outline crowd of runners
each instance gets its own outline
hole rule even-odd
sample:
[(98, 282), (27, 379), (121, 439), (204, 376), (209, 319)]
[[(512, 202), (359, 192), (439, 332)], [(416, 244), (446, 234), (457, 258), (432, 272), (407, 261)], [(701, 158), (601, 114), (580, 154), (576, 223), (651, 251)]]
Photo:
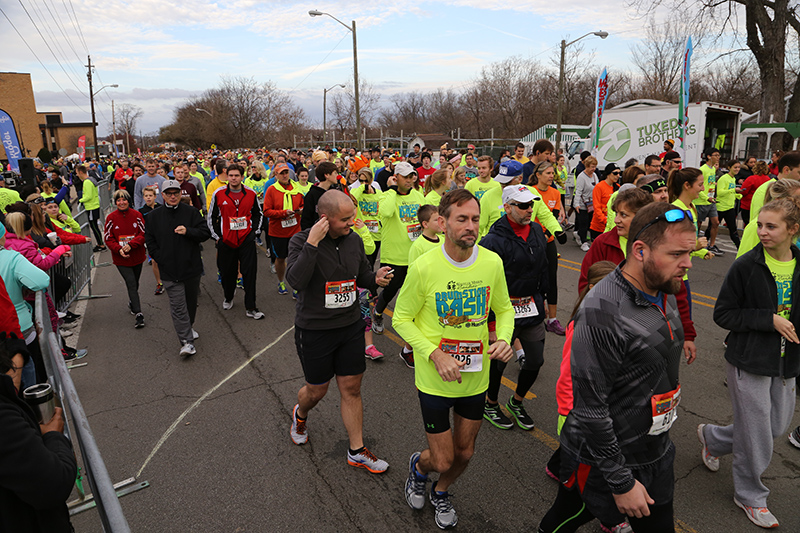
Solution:
[[(800, 231), (800, 152), (776, 153), (772, 160), (720, 161), (720, 150), (708, 149), (702, 162), (685, 162), (669, 140), (660, 154), (598, 168), (598, 160), (586, 151), (573, 169), (548, 140), (539, 140), (528, 153), (522, 142), (494, 159), (470, 145), (464, 150), (415, 146), (406, 154), (377, 147), (361, 153), (353, 149), (190, 151), (73, 164), (36, 162), (36, 184), (17, 191), (0, 185), (0, 263), (3, 342), (0, 369), (7, 376), (1, 397), (14, 408), (3, 417), (28, 417), (18, 391), (46, 379), (28, 292), (46, 289), (55, 332), (78, 315), (54, 311), (71, 280), (61, 280), (52, 268), (76, 246), (92, 246), (95, 254), (108, 254), (124, 282), (133, 328), (145, 328), (148, 320), (140, 303), (141, 289), (167, 296), (180, 358), (194, 356), (199, 333), (194, 329), (201, 276), (217, 276), (220, 309), (234, 312), (241, 289), (245, 318), (266, 319), (255, 303), (257, 290), (296, 300), (295, 345), (305, 381), (292, 412), (289, 435), (298, 446), (309, 442), (314, 410), (336, 378), (349, 445), (347, 463), (379, 475), (390, 466), (364, 445), (361, 383), (368, 361), (384, 357), (372, 341), (390, 325), (405, 342), (398, 355), (414, 373), (428, 448), (411, 453), (403, 493), (413, 511), (432, 503), (439, 528), (453, 528), (459, 520), (449, 492), (469, 464), (483, 420), (500, 430), (535, 429), (524, 399), (535, 384), (538, 395), (555, 394), (561, 447), (542, 468), (560, 484), (555, 501), (538, 526), (541, 533), (574, 531), (594, 518), (609, 533), (674, 531), (673, 501), (675, 448), (669, 436), (681, 398), (680, 359), (691, 364), (697, 356), (689, 274), (693, 257), (705, 260), (724, 254), (717, 239), (722, 220), (739, 254), (724, 279), (713, 320), (728, 332), (725, 354), (728, 386), (734, 414), (731, 426), (701, 424), (697, 429), (701, 462), (714, 473), (722, 456), (733, 454), (733, 499), (753, 523), (767, 529), (779, 524), (767, 507), (768, 490), (761, 478), (772, 457), (774, 438), (786, 437), (800, 449), (800, 427), (790, 432), (796, 397), (795, 378), (800, 372), (800, 310), (792, 287), (800, 280), (796, 240)], [(558, 248), (567, 245), (570, 232), (583, 253), (577, 301), (558, 306)], [(61, 504), (42, 510), (6, 486), (3, 497), (28, 512), (18, 523), (44, 523), (57, 532), (68, 518)], [(558, 383), (537, 383), (546, 341), (564, 347)], [(32, 428), (45, 437), (41, 455), (56, 454), (59, 411), (53, 420)], [(499, 399), (500, 383), (510, 362), (517, 387), (503, 405)], [(258, 282), (258, 254), (268, 256), (274, 281)], [(114, 204), (108, 213), (101, 212), (97, 187), (107, 187)], [(85, 208), (91, 237), (85, 237), (72, 215)], [(64, 344), (65, 360), (85, 356)], [(215, 257), (216, 272), (209, 272), (202, 258)], [(153, 280), (141, 284), (145, 265)]]

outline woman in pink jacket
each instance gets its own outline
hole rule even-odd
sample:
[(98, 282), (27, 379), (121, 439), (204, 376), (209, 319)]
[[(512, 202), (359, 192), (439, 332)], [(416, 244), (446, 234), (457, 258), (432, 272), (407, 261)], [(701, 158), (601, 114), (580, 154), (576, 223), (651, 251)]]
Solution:
[(43, 253), (30, 236), (32, 228), (32, 220), (30, 216), (24, 213), (18, 212), (14, 212), (7, 215), (5, 221), (5, 225), (8, 232), (6, 235), (6, 248), (14, 250), (20, 253), (29, 261), (39, 268), (45, 271), (56, 265), (63, 255), (67, 256), (71, 255), (70, 246), (66, 245), (59, 245), (48, 254)]

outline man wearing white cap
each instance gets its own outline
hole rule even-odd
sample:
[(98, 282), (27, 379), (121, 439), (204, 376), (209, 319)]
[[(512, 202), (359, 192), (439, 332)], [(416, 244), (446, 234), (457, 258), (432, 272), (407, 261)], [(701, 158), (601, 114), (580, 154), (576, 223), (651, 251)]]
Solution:
[[(508, 160), (500, 164), (498, 175), (494, 179), (501, 184), (503, 188), (496, 188), (486, 192), (481, 199), (480, 235), (485, 236), (493, 224), (505, 214), (503, 198), (503, 190), (507, 187), (521, 184), (523, 172), (521, 164), (515, 160)], [(531, 191), (535, 196), (532, 219), (538, 220), (541, 225), (557, 238), (558, 242), (562, 244), (566, 241), (566, 237), (561, 226), (540, 197)]]
[[(522, 348), (516, 352), (520, 367), (515, 392), (505, 405), (518, 426), (524, 430), (533, 430), (534, 422), (523, 406), (523, 400), (537, 378), (543, 362), (545, 331), (544, 321), (545, 317), (544, 296), (547, 292), (549, 280), (546, 252), (547, 241), (539, 224), (532, 222), (533, 206), (539, 200), (527, 186), (520, 184), (504, 187), (502, 194), (503, 207), (506, 215), (492, 225), (487, 235), (480, 241), (480, 245), (498, 254), (503, 261), (509, 296), (515, 312), (514, 330), (511, 341), (519, 340)], [(490, 364), (489, 382), (484, 410), (484, 418), (500, 429), (511, 429), (514, 424), (500, 409), (498, 397), (502, 376), (507, 363), (493, 359)], [(489, 342), (496, 339), (494, 329), (490, 323)]]

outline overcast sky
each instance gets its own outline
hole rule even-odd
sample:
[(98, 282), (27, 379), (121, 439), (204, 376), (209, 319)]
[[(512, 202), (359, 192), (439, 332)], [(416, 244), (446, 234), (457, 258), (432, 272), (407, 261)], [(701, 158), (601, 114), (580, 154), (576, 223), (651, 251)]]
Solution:
[(147, 134), (170, 122), (176, 105), (218, 83), (221, 74), (252, 76), (261, 82), (270, 80), (290, 94), (314, 122), (321, 123), (323, 88), (352, 80), (352, 37), (349, 31), (329, 17), (309, 17), (310, 8), (330, 13), (348, 24), (354, 19), (357, 23), (359, 74), (386, 96), (403, 91), (465, 86), (485, 65), (516, 54), (546, 62), (556, 56), (561, 38), (575, 38), (591, 31), (608, 30), (608, 39), (586, 38), (587, 50), (595, 50), (595, 63), (614, 69), (630, 70), (630, 45), (642, 37), (642, 21), (619, 0), (572, 0), (568, 3), (539, 0), (445, 0), (434, 2), (401, 0), (304, 2), (242, 0), (210, 2), (196, 0), (23, 0), (3, 3), (2, 8), (28, 44), (10, 27), (8, 20), (0, 15), (4, 53), (0, 55), (0, 71), (31, 72), (38, 111), (61, 110), (66, 121), (91, 121), (84, 63), (89, 50), (96, 65), (95, 92), (104, 84), (119, 84), (119, 88), (105, 88), (96, 98), (98, 134), (110, 132), (111, 102), (135, 104), (144, 110), (140, 128)]

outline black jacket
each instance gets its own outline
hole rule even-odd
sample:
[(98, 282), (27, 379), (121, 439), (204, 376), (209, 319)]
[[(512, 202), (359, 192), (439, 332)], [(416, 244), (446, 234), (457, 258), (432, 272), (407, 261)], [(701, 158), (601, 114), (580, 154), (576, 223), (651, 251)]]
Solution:
[[(763, 245), (759, 244), (735, 261), (724, 279), (714, 310), (713, 319), (719, 326), (730, 331), (725, 357), (732, 365), (753, 374), (776, 377), (797, 377), (800, 373), (800, 345), (789, 342), (785, 342), (785, 356), (781, 357), (781, 335), (774, 329), (773, 316), (777, 311), (777, 285), (765, 261)], [(790, 320), (800, 331), (800, 251), (795, 245), (791, 248), (796, 264), (792, 280), (792, 306)]]
[(548, 289), (548, 263), (546, 257), (546, 241), (541, 225), (532, 221), (527, 242), (516, 235), (508, 220), (508, 216), (503, 216), (494, 223), (485, 237), (480, 241), (480, 245), (498, 254), (502, 259), (510, 297), (528, 297), (532, 296), (538, 311), (538, 316), (515, 319), (515, 328), (529, 327), (540, 323), (545, 319), (544, 295)]
[(55, 431), (42, 434), (31, 410), (17, 395), (11, 377), (0, 374), (0, 427), (2, 431), (0, 438), (0, 532), (32, 532), (55, 533), (72, 531), (66, 502), (70, 494), (77, 475), (77, 465), (71, 445), (64, 435)]
[(345, 308), (330, 309), (325, 307), (325, 287), (327, 282), (341, 281), (355, 279), (357, 287), (377, 291), (376, 277), (367, 260), (361, 238), (351, 230), (349, 234), (334, 240), (329, 236), (324, 237), (316, 247), (306, 243), (310, 230), (306, 229), (294, 235), (289, 242), (289, 251), (287, 261), (286, 279), (292, 287), (298, 291), (296, 309), (295, 324), (300, 328), (316, 330), (345, 327), (353, 324), (361, 318), (361, 312), (356, 291), (355, 303)]
[[(181, 202), (174, 208), (166, 205), (152, 211), (147, 216), (145, 236), (146, 245), (150, 255), (158, 264), (162, 280), (178, 282), (193, 278), (202, 275), (203, 267), (200, 252), (200, 243), (210, 238), (210, 231), (205, 220), (197, 209)], [(182, 225), (188, 230), (184, 236), (174, 232), (175, 228)]]
[[(317, 211), (317, 205), (321, 197), (327, 190), (315, 184), (309, 190), (303, 198), (303, 209), (300, 220), (301, 230), (305, 230), (311, 228), (319, 219), (319, 215)], [(338, 190), (343, 191), (342, 187), (337, 184), (333, 184), (328, 190)]]

